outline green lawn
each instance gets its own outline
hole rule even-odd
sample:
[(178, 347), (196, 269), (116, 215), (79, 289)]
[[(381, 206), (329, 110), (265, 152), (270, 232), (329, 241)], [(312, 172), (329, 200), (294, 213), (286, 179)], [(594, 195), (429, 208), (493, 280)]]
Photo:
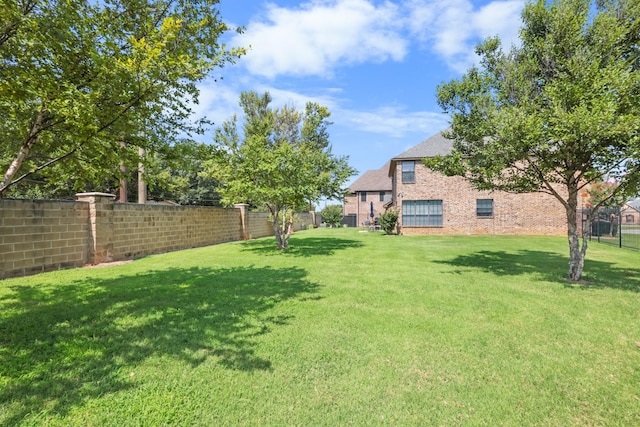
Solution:
[(119, 426), (237, 426), (340, 426), (344, 425), (419, 426), (497, 425), (516, 426), (640, 426), (640, 253), (593, 243), (589, 250), (584, 285), (565, 282), (568, 254), (566, 239), (543, 237), (434, 237), (388, 236), (349, 229), (318, 229), (294, 234), (289, 252), (277, 251), (273, 238), (226, 244), (148, 257), (122, 266), (61, 271), (25, 278), (0, 281), (0, 425)]

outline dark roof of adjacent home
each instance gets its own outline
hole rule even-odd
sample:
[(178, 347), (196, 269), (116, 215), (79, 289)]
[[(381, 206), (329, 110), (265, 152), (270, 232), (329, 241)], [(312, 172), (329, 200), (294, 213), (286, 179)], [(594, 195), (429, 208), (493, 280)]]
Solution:
[(631, 200), (626, 203), (629, 206), (639, 211), (640, 211), (640, 198), (636, 198), (636, 199)]
[(443, 136), (442, 131), (425, 140), (419, 144), (411, 148), (399, 155), (394, 157), (392, 160), (414, 159), (420, 159), (426, 157), (431, 157), (439, 155), (446, 155), (450, 154), (453, 148), (453, 140), (448, 139)]
[(366, 172), (352, 184), (348, 188), (351, 193), (370, 191), (392, 191), (392, 183), (391, 179), (388, 175), (387, 172), (389, 168), (389, 161), (383, 167), (377, 170), (370, 170)]
[(392, 158), (389, 164), (388, 175), (391, 176), (395, 167), (395, 163), (398, 161), (407, 160), (418, 160), (427, 157), (433, 157), (439, 155), (444, 156), (450, 154), (453, 149), (453, 140), (445, 138), (441, 132), (440, 132), (423, 141), (423, 142)]

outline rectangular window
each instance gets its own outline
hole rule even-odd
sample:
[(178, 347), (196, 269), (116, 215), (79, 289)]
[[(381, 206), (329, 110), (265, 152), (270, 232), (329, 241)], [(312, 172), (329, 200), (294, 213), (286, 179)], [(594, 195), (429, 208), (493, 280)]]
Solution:
[(476, 199), (476, 213), (477, 217), (493, 217), (493, 199)]
[(367, 200), (367, 196), (366, 192), (361, 192), (361, 199), (360, 197), (361, 202), (366, 202)]
[(626, 215), (626, 223), (634, 223), (634, 215)]
[(386, 192), (382, 191), (380, 192), (379, 193), (379, 201), (384, 202), (385, 200), (385, 193)]
[(402, 226), (442, 226), (443, 220), (442, 200), (433, 200), (411, 201), (403, 200), (402, 205)]
[(403, 161), (402, 164), (402, 183), (414, 183), (415, 181), (415, 162), (413, 161)]

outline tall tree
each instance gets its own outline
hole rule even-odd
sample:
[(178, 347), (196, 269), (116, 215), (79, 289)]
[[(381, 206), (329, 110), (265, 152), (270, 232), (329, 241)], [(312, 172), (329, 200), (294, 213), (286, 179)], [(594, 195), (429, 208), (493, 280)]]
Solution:
[(348, 157), (337, 157), (332, 154), (327, 130), (330, 113), (327, 108), (315, 103), (307, 103), (304, 114), (289, 106), (274, 109), (270, 107), (271, 97), (268, 93), (245, 92), (240, 95), (240, 104), (244, 112), (243, 133), (238, 132), (238, 121), (236, 116), (224, 123), (216, 132), (215, 140), (218, 145), (217, 153), (208, 165), (208, 174), (220, 181), (223, 204), (246, 203), (268, 209), (273, 219), (274, 232), (278, 248), (287, 249), (294, 212), (308, 207), (309, 203), (317, 201), (322, 197), (340, 198), (346, 193), (342, 187), (356, 171), (348, 165)]
[(149, 150), (170, 144), (186, 133), (198, 131), (201, 123), (192, 124), (190, 104), (198, 99), (196, 84), (215, 68), (231, 62), (243, 53), (243, 49), (229, 49), (218, 40), (229, 28), (221, 19), (216, 8), (218, 0), (15, 0), (2, 2), (0, 19), (0, 196), (12, 186), (37, 172), (41, 176), (52, 175), (61, 181), (71, 176), (81, 180), (98, 181), (117, 169), (121, 156), (130, 156), (126, 163), (137, 163), (137, 150), (123, 149), (124, 144)]
[(438, 102), (452, 117), (450, 136), (455, 141), (453, 155), (426, 162), (428, 166), (448, 174), (463, 176), (478, 189), (517, 192), (541, 192), (553, 195), (566, 210), (570, 259), (568, 278), (574, 281), (581, 280), (587, 247), (587, 226), (579, 236), (577, 211), (579, 193), (593, 182), (602, 180), (604, 176), (618, 180), (618, 186), (599, 205), (620, 193), (636, 191), (640, 177), (640, 75), (638, 67), (638, 51), (640, 4), (637, 0), (607, 0), (595, 2), (587, 0), (538, 0), (527, 4), (522, 15), (521, 44), (504, 53), (497, 39), (488, 39), (476, 49), (481, 59), (479, 67), (473, 67), (461, 78), (438, 86)]

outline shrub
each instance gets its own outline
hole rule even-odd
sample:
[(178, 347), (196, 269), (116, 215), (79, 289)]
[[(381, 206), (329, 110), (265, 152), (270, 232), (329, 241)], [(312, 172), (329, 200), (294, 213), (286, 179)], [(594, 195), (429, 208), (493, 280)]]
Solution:
[(343, 209), (342, 205), (329, 205), (324, 208), (320, 213), (322, 216), (324, 222), (328, 225), (338, 227), (343, 218)]
[(389, 210), (380, 216), (380, 225), (383, 231), (388, 235), (393, 234), (394, 229), (395, 229), (398, 218), (398, 212), (394, 210)]

